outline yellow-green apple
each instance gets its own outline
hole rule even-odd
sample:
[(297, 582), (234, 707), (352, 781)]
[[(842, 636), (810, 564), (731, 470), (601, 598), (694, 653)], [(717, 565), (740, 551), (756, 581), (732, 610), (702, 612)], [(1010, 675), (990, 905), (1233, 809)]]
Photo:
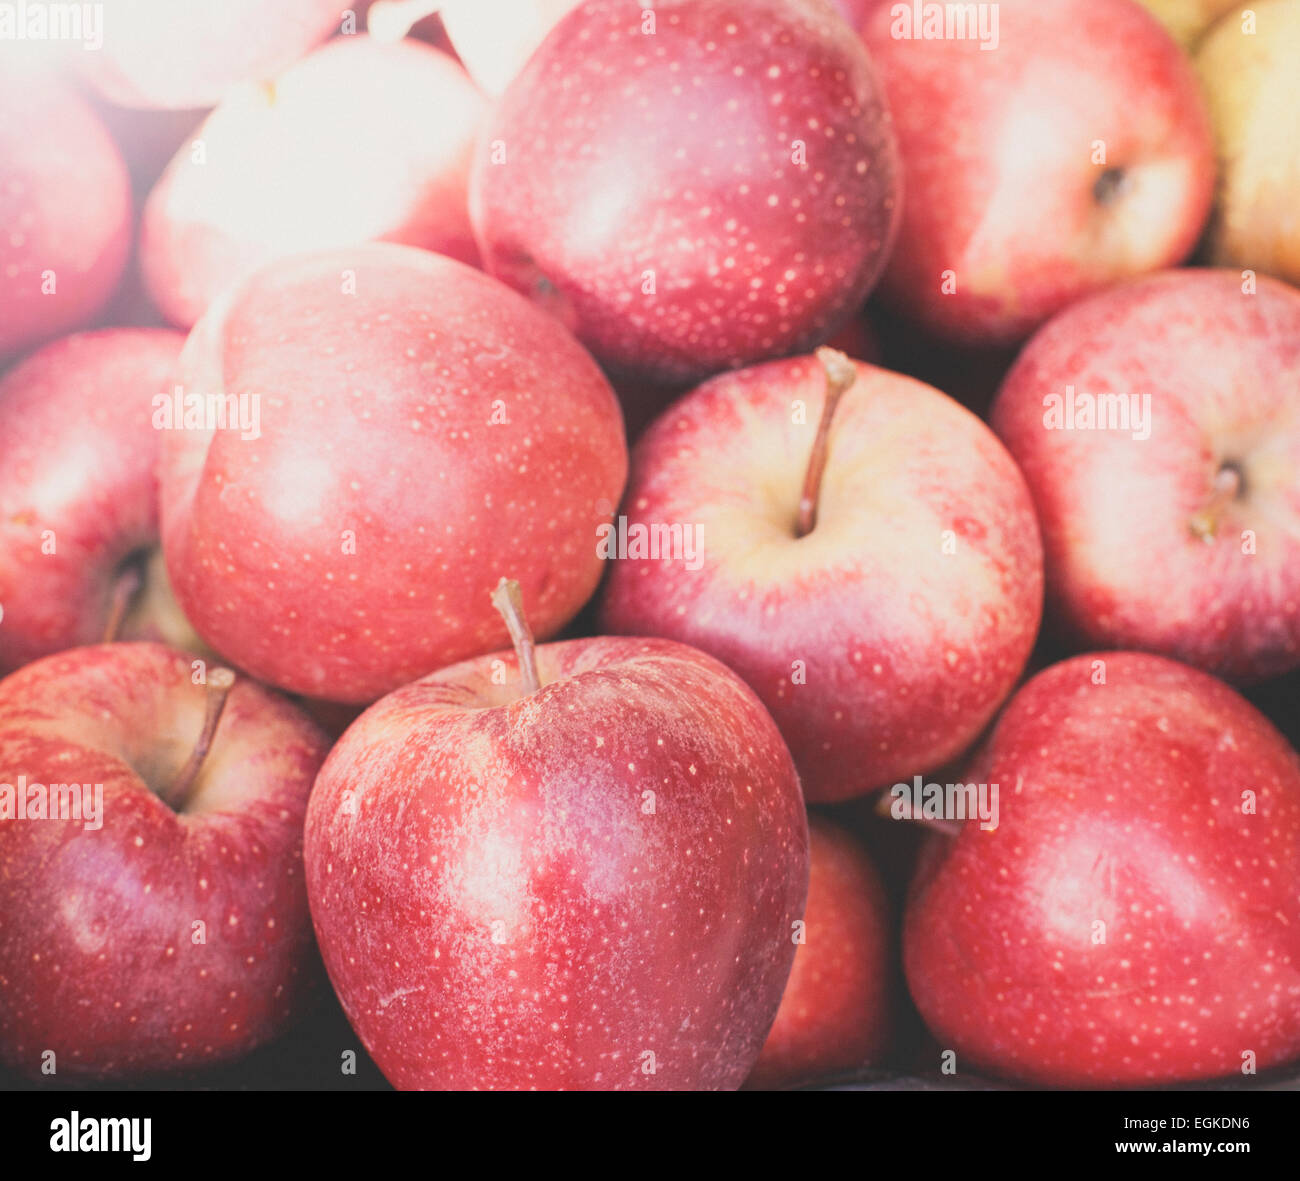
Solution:
[(826, 351), (717, 377), (674, 404), (638, 442), (601, 605), (602, 625), (613, 633), (668, 636), (710, 652), (742, 676), (768, 706), (791, 748), (809, 801), (824, 802), (852, 797), (935, 768), (970, 746), (1015, 684), (1032, 649), (1042, 608), (1042, 554), (1032, 503), (1017, 467), (988, 427), (931, 386)]
[(475, 138), (487, 105), (461, 67), (446, 54), (413, 40), (384, 45), (366, 36), (337, 38), (294, 65), (268, 86), (249, 84), (231, 93), (178, 152), (147, 202), (141, 228), (140, 261), (152, 298), (174, 324), (190, 327), (220, 291), (260, 266), (290, 255), (377, 240), (407, 243), (474, 263), (478, 258), (468, 215), (468, 174)]
[(776, 727), (750, 689), (709, 656), (679, 644), (653, 639), (594, 638), (535, 646), (520, 609), (517, 588), (503, 583), (496, 595), (509, 619), (517, 651), (461, 663), (401, 688), (374, 705), (341, 737), (317, 779), (308, 809), (304, 852), (313, 921), (330, 978), (353, 1027), (388, 1080), (402, 1089), (715, 1089), (739, 1087), (758, 1056), (787, 980), (808, 884), (808, 831), (796, 772)]
[(1179, 44), (1188, 49), (1192, 49), (1210, 27), (1228, 12), (1241, 10), (1247, 6), (1241, 0), (1141, 0), (1142, 4), (1162, 23)]
[(1264, 716), (1226, 685), (1199, 671), (1147, 653), (1107, 652), (1075, 657), (1041, 672), (1012, 698), (991, 736), (985, 774), (1003, 790), (1000, 823), (992, 832), (968, 821), (956, 835), (933, 835), (913, 885), (904, 927), (904, 962), (911, 993), (942, 1048), (954, 1051), (959, 1072), (985, 1071), (1029, 1082), (1068, 1086), (1126, 1086), (1236, 1076), (1300, 1058), (1300, 759)]
[(667, 0), (650, 9), (613, 0), (586, 0), (557, 25), (503, 95), (482, 137), (471, 181), (471, 214), (487, 268), (565, 321), (604, 364), (623, 374), (670, 384), (822, 343), (860, 307), (886, 259), (899, 199), (893, 131), (870, 61), (854, 33), (831, 8), (813, 0)]
[(154, 398), (170, 394), (184, 337), (168, 330), (110, 329), (62, 338), (28, 357), (0, 379), (0, 673), (66, 648), (113, 638), (162, 640), (190, 649), (199, 643), (172, 597), (161, 561), (156, 467), (163, 437), (153, 426)]
[(1060, 313), (1029, 342), (999, 391), (991, 421), (1021, 467), (1038, 510), (1045, 546), (1049, 618), (1078, 646), (1126, 647), (1159, 652), (1237, 681), (1267, 677), (1300, 665), (1300, 407), (1300, 292), (1265, 277), (1244, 285), (1239, 272), (1187, 269), (1146, 277), (1085, 300)]
[(329, 746), (321, 731), (289, 703), (224, 669), (208, 668), (202, 684), (189, 656), (157, 644), (123, 643), (76, 649), (39, 660), (0, 682), (0, 986), (0, 1062), (36, 1077), (136, 1076), (197, 1067), (238, 1057), (284, 1030), (313, 990), (319, 973), (303, 879), (302, 830), (308, 795)]
[[(880, 287), (887, 303), (941, 337), (988, 346), (1015, 343), (1072, 300), (1131, 276), (1177, 263), (1193, 250), (1211, 206), (1215, 158), (1208, 118), (1192, 64), (1157, 21), (1133, 0), (1011, 0), (975, 7), (993, 19), (964, 21), (946, 32), (940, 5), (895, 5), (879, 0), (862, 28), (896, 121), (906, 194), (896, 248)], [(939, 26), (924, 18), (917, 28), (912, 12), (940, 12)]]
[(1248, 6), (1252, 22), (1248, 32), (1241, 17), (1226, 17), (1203, 42), (1195, 60), (1208, 97), (1220, 158), (1219, 191), (1208, 244), (1211, 261), (1226, 265), (1256, 269), (1300, 284), (1300, 104), (1300, 0), (1265, 0)]
[(83, 99), (48, 72), (0, 56), (0, 262), (0, 361), (40, 342), (87, 325), (109, 299), (124, 269), (130, 244), (132, 208), (128, 174), (120, 154), (101, 120)]
[(179, 603), (204, 639), (235, 665), (281, 688), (329, 700), (366, 703), (438, 667), (501, 647), (507, 634), (488, 597), (503, 561), (518, 569), (541, 635), (554, 635), (594, 592), (602, 570), (595, 536), (619, 499), (626, 477), (626, 447), (618, 404), (599, 368), (560, 324), (492, 278), (452, 260), (403, 245), (368, 244), (271, 263), (217, 300), (194, 329), (182, 355), (180, 383), (187, 400), (261, 408), (257, 432), (207, 422), (165, 434), (162, 476), (163, 551)]
[(91, 52), (82, 52), (79, 45), (68, 60), (104, 98), (124, 107), (190, 109), (215, 106), (234, 85), (272, 78), (336, 30), (342, 30), (348, 4), (333, 0), (219, 0), (105, 0), (98, 6), (102, 12), (102, 43)]
[(804, 929), (777, 1016), (746, 1086), (753, 1088), (773, 1088), (797, 1085), (872, 1065), (888, 1047), (894, 975), (894, 922), (880, 877), (858, 841), (839, 825), (819, 815), (809, 815), (810, 876)]

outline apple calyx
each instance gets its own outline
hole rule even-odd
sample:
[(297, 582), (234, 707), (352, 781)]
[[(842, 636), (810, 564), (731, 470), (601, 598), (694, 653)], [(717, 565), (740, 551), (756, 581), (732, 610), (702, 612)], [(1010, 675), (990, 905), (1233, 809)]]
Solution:
[(204, 720), (201, 732), (187, 761), (168, 787), (160, 793), (164, 801), (176, 812), (182, 812), (213, 742), (215, 734), (236, 676), (232, 670), (222, 667), (210, 671), (207, 676)]
[(842, 397), (854, 384), (857, 378), (856, 364), (842, 352), (826, 347), (817, 349), (815, 356), (822, 366), (826, 377), (826, 396), (811, 454), (800, 501), (796, 532), (797, 537), (805, 537), (815, 529), (821, 484), (828, 457), (830, 431), (837, 407)]
[(366, 15), (367, 33), (377, 41), (388, 44), (399, 42), (408, 35), (413, 27), (422, 20), (438, 12), (442, 7), (442, 0), (376, 0)]
[(1129, 173), (1121, 167), (1108, 167), (1100, 175), (1093, 185), (1093, 196), (1098, 205), (1104, 208), (1112, 206), (1122, 199), (1131, 186)]
[(102, 643), (112, 643), (119, 637), (123, 623), (144, 585), (142, 562), (133, 554), (120, 568), (110, 594), (108, 617), (102, 637)]
[(536, 693), (541, 687), (536, 660), (535, 641), (524, 613), (520, 585), (516, 580), (508, 580), (503, 577), (491, 595), (492, 602), (505, 621), (518, 661), (527, 694)]
[(1205, 503), (1190, 517), (1189, 526), (1193, 535), (1208, 544), (1215, 540), (1224, 513), (1228, 506), (1242, 494), (1244, 481), (1241, 471), (1234, 463), (1224, 463), (1215, 475), (1211, 492)]

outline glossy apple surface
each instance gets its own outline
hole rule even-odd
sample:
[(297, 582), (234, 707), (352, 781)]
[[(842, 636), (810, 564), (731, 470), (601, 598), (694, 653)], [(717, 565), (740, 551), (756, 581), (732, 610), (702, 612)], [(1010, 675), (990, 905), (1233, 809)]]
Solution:
[(1190, 62), (1157, 21), (1133, 0), (1009, 0), (983, 9), (997, 16), (997, 38), (903, 38), (912, 21), (902, 20), (889, 0), (877, 0), (863, 31), (897, 124), (906, 193), (897, 244), (881, 286), (882, 297), (899, 311), (941, 337), (989, 346), (1016, 342), (1069, 302), (1127, 277), (1175, 264), (1192, 252), (1209, 211), (1214, 181), (1213, 146), (1203, 98)]
[(72, 646), (99, 643), (111, 628), (120, 639), (163, 639), (188, 649), (198, 640), (170, 595), (161, 561), (156, 467), (163, 437), (153, 426), (153, 397), (171, 392), (184, 337), (174, 332), (144, 329), (110, 329), (63, 338), (37, 351), (0, 378), (0, 673)]
[(191, 327), (220, 291), (258, 267), (291, 255), (381, 239), (418, 246), (474, 264), (478, 258), (468, 215), (468, 174), (476, 134), (487, 104), (457, 63), (444, 53), (411, 40), (385, 45), (364, 36), (338, 38), (305, 58), (267, 86), (249, 85), (232, 92), (180, 149), (148, 200), (141, 228), (140, 260), (152, 298), (174, 324)]
[(226, 1062), (271, 1039), (300, 1011), (319, 974), (303, 880), (302, 828), (308, 793), (329, 745), (318, 729), (297, 710), (247, 679), (235, 683), (198, 776), (176, 810), (162, 798), (186, 764), (205, 722), (205, 686), (193, 683), (190, 657), (156, 644), (115, 644), (78, 649), (37, 661), (0, 682), (0, 785), (68, 783), (103, 785), (99, 827), (83, 818), (36, 819), (28, 806), (0, 819), (0, 1057), (6, 1066), (48, 1080), (72, 1077), (132, 1077)]
[(1300, 284), (1300, 215), (1295, 194), (1300, 190), (1300, 147), (1294, 115), (1300, 108), (1300, 1), (1273, 0), (1248, 7), (1254, 18), (1253, 33), (1243, 33), (1242, 17), (1226, 16), (1199, 48), (1195, 62), (1209, 100), (1220, 160), (1219, 193), (1208, 244), (1210, 260), (1226, 266), (1251, 268)]
[(622, 495), (627, 462), (620, 414), (611, 389), (593, 362), (562, 326), (486, 275), (448, 259), (407, 247), (371, 244), (274, 263), (212, 307), (189, 338), (182, 359), (182, 385), (189, 394), (224, 393), (261, 407), (259, 438), (237, 429), (167, 431), (163, 467), (163, 533), (168, 572), (185, 613), (216, 652), (261, 680), (311, 697), (367, 703), (435, 668), (499, 647), (507, 635), (489, 600), (503, 563), (518, 571), (540, 637), (554, 635), (592, 595), (602, 571), (596, 533)]
[(1251, 1061), (1260, 1071), (1300, 1058), (1300, 759), (1265, 718), (1226, 685), (1198, 671), (1145, 653), (1102, 653), (1074, 658), (1040, 673), (1013, 697), (992, 735), (987, 774), (1001, 789), (1000, 825), (991, 832), (967, 822), (957, 837), (936, 836), (913, 887), (904, 928), (905, 969), (912, 995), (941, 1046), (956, 1051), (958, 1074), (983, 1070), (1023, 1081), (1062, 1086), (1128, 1086), (1238, 1076)]
[[(1071, 641), (1083, 646), (1131, 647), (1159, 652), (1235, 680), (1252, 680), (1281, 673), (1300, 664), (1300, 409), (1300, 292), (1263, 277), (1247, 292), (1237, 271), (1186, 269), (1140, 279), (1076, 304), (1051, 321), (1027, 345), (999, 391), (991, 422), (1025, 473), (1043, 527), (1050, 615)], [(1101, 398), (1112, 400), (1094, 428), (1083, 414)]]
[(0, 223), (0, 362), (40, 342), (87, 325), (109, 299), (126, 263), (131, 237), (131, 198), (128, 174), (117, 147), (91, 106), (50, 74), (19, 67), (6, 56), (0, 59)]
[(855, 838), (834, 822), (815, 814), (809, 817), (810, 877), (806, 910), (805, 942), (799, 946), (777, 1016), (747, 1086), (755, 1089), (791, 1086), (870, 1066), (887, 1047), (890, 1033), (891, 995), (895, 972), (893, 918), (879, 875)]
[(273, 77), (335, 31), (341, 31), (348, 5), (332, 0), (218, 0), (102, 0), (103, 44), (92, 52), (74, 52), (71, 62), (103, 97), (121, 106), (144, 108), (193, 109), (215, 106), (232, 87)]
[[(1034, 641), (1041, 611), (1042, 559), (1037, 525), (1025, 483), (1006, 451), (983, 423), (937, 390), (888, 371), (861, 364), (833, 419), (815, 526), (805, 537), (796, 531), (802, 491), (827, 390), (826, 376), (816, 359), (802, 356), (718, 377), (672, 405), (636, 446), (623, 512), (629, 529), (678, 526), (683, 545), (679, 561), (633, 555), (613, 561), (601, 600), (602, 626), (615, 633), (668, 636), (710, 652), (740, 674), (764, 700), (791, 748), (809, 801), (846, 799), (935, 768), (962, 752), (977, 736), (1017, 681)], [(684, 550), (687, 525), (700, 545), (694, 558)]]
[(602, 362), (625, 374), (670, 384), (822, 343), (860, 306), (884, 263), (892, 237), (898, 201), (895, 137), (871, 64), (857, 38), (830, 8), (809, 0), (668, 0), (649, 10), (617, 0), (587, 0), (557, 25), (506, 92), (489, 121), (472, 178), (471, 211), (487, 269), (561, 317)]
[(537, 650), (541, 689), (527, 695), (511, 654), (468, 661), (398, 690), (372, 707), (345, 733), (322, 770), (309, 806), (305, 849), (312, 914), (329, 975), (354, 1028), (388, 1079), (402, 1089), (714, 1089), (739, 1087), (759, 1053), (794, 958), (793, 925), (803, 915), (808, 869), (807, 829), (798, 781), (781, 737), (752, 692), (703, 653), (665, 641), (600, 638), (542, 646)]

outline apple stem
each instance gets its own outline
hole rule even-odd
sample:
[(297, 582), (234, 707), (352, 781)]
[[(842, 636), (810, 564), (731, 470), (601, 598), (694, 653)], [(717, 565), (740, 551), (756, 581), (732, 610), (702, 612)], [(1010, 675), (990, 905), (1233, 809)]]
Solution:
[(109, 616), (104, 630), (102, 643), (111, 643), (116, 640), (130, 606), (143, 584), (143, 577), (139, 565), (132, 561), (118, 575), (111, 594)]
[(814, 441), (800, 501), (796, 537), (806, 537), (816, 526), (818, 503), (822, 481), (828, 457), (830, 431), (837, 407), (842, 397), (853, 385), (857, 378), (857, 366), (844, 353), (825, 347), (818, 349), (815, 354), (823, 369), (826, 377), (826, 391), (823, 409)]
[(395, 43), (406, 37), (414, 26), (422, 20), (440, 11), (443, 6), (442, 0), (376, 0), (367, 13), (366, 23), (368, 32), (375, 40), (385, 43)]
[[(956, 837), (962, 832), (965, 822), (957, 820), (917, 815), (908, 801), (901, 801), (903, 815), (899, 818), (910, 823), (918, 824), (947, 837)], [(886, 819), (894, 819), (893, 810), (895, 799), (888, 791), (881, 791), (875, 806), (876, 814)]]
[(1211, 494), (1203, 506), (1192, 515), (1189, 523), (1192, 533), (1207, 544), (1215, 540), (1223, 511), (1240, 493), (1242, 486), (1241, 474), (1233, 465), (1225, 464), (1217, 472), (1213, 482)]
[(234, 672), (223, 667), (210, 671), (207, 678), (204, 722), (198, 739), (187, 761), (163, 795), (164, 800), (177, 811), (182, 811), (210, 749), (230, 692), (236, 680)]
[(504, 618), (518, 661), (527, 692), (531, 694), (537, 692), (541, 687), (536, 660), (535, 641), (523, 610), (521, 590), (518, 581), (502, 578), (491, 596), (493, 604)]

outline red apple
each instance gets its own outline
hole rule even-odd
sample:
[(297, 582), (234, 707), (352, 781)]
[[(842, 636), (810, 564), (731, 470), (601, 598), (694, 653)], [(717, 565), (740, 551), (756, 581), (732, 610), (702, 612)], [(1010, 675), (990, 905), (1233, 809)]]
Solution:
[(1300, 1058), (1300, 759), (1265, 718), (1227, 686), (1196, 670), (1152, 655), (1116, 652), (1075, 657), (1040, 673), (1014, 696), (992, 734), (986, 774), (1001, 787), (1000, 825), (992, 832), (967, 822), (956, 837), (935, 837), (909, 900), (904, 939), (905, 967), (913, 998), (943, 1048), (955, 1051), (958, 1073), (986, 1070), (1015, 1079), (1061, 1086), (1125, 1086), (1240, 1075), (1249, 1063), (1261, 1070)]
[(943, 13), (945, 5), (877, 2), (862, 28), (897, 123), (906, 194), (896, 248), (880, 289), (887, 302), (937, 335), (986, 346), (1016, 342), (1069, 302), (1129, 276), (1175, 264), (1192, 250), (1210, 209), (1215, 167), (1210, 127), (1197, 79), (1183, 52), (1154, 18), (1133, 0), (1005, 0), (1000, 4), (947, 6), (972, 20), (964, 36), (932, 37), (938, 26), (912, 18), (915, 12)]
[(234, 429), (168, 431), (163, 460), (163, 538), (168, 570), (184, 611), (211, 646), (254, 676), (298, 693), (337, 701), (365, 703), (438, 667), (498, 648), (507, 635), (488, 598), (503, 560), (518, 568), (541, 635), (555, 635), (593, 593), (601, 573), (596, 533), (622, 494), (627, 452), (617, 402), (597, 366), (558, 323), (486, 275), (451, 260), (408, 247), (373, 244), (273, 263), (213, 305), (190, 337), (182, 358), (182, 386), (190, 397), (231, 396), (261, 410), (260, 434)]
[(35, 344), (89, 323), (111, 295), (125, 265), (131, 237), (131, 199), (127, 171), (113, 140), (88, 104), (48, 74), (21, 68), (8, 59), (0, 62), (0, 225), (0, 361)]
[(313, 919), (330, 978), (354, 1028), (387, 1078), (402, 1089), (714, 1089), (739, 1087), (760, 1052), (795, 955), (792, 932), (804, 913), (809, 842), (798, 780), (780, 734), (756, 698), (738, 679), (706, 655), (667, 641), (597, 638), (534, 647), (518, 613), (517, 586), (511, 628), (523, 660), (507, 654), (462, 663), (398, 690), (368, 710), (344, 735), (322, 769), (308, 809), (305, 855)]
[(112, 639), (162, 639), (188, 649), (198, 642), (171, 595), (160, 555), (156, 470), (162, 435), (153, 425), (153, 398), (171, 393), (183, 337), (173, 332), (143, 329), (111, 329), (64, 338), (42, 348), (0, 379), (0, 673), (65, 648)]
[(0, 866), (0, 1060), (11, 1069), (42, 1076), (134, 1076), (228, 1061), (273, 1038), (300, 1011), (318, 973), (302, 873), (302, 827), (308, 794), (328, 745), (305, 715), (248, 680), (232, 681), (227, 670), (209, 670), (206, 685), (195, 683), (190, 658), (158, 644), (115, 644), (78, 649), (41, 660), (0, 681)]
[(790, 1086), (871, 1065), (887, 1047), (890, 1033), (890, 996), (894, 979), (892, 915), (879, 875), (856, 840), (836, 824), (815, 814), (809, 817), (810, 876), (803, 944), (798, 948), (778, 1014), (746, 1086), (760, 1088)]
[(993, 412), (993, 425), (1023, 469), (1042, 521), (1050, 610), (1072, 640), (1083, 646), (1123, 646), (1159, 652), (1233, 679), (1260, 679), (1300, 666), (1300, 403), (1300, 292), (1264, 277), (1244, 285), (1239, 271), (1179, 270), (1135, 281), (1067, 308), (1032, 339), (1003, 385)]
[[(809, 801), (826, 802), (851, 797), (937, 767), (967, 749), (1011, 691), (1033, 646), (1041, 611), (1042, 561), (1038, 531), (1027, 489), (1011, 458), (984, 424), (943, 394), (916, 381), (826, 351), (718, 377), (674, 404), (637, 444), (624, 509), (627, 543), (613, 563), (602, 601), (602, 625), (616, 633), (666, 636), (709, 651), (741, 675), (765, 701), (791, 747)], [(634, 549), (637, 534), (680, 542), (642, 555)]]
[(560, 22), (509, 88), (489, 121), (472, 179), (471, 210), (487, 268), (569, 323), (602, 362), (629, 375), (669, 384), (822, 343), (861, 305), (889, 251), (898, 199), (894, 137), (870, 62), (858, 40), (830, 8), (807, 0), (669, 0), (647, 9), (617, 0), (587, 0)]
[(468, 175), (475, 137), (487, 105), (459, 65), (444, 53), (409, 39), (388, 46), (359, 35), (335, 39), (288, 70), (270, 86), (248, 86), (232, 92), (177, 154), (148, 200), (141, 230), (141, 264), (153, 299), (173, 323), (190, 327), (223, 289), (260, 266), (293, 254), (381, 239), (415, 245), (474, 263), (478, 261), (467, 206)]
[(348, 5), (337, 0), (181, 0), (103, 0), (103, 43), (92, 52), (77, 51), (71, 59), (76, 69), (109, 101), (128, 107), (182, 109), (212, 107), (236, 84), (271, 78), (343, 25)]

